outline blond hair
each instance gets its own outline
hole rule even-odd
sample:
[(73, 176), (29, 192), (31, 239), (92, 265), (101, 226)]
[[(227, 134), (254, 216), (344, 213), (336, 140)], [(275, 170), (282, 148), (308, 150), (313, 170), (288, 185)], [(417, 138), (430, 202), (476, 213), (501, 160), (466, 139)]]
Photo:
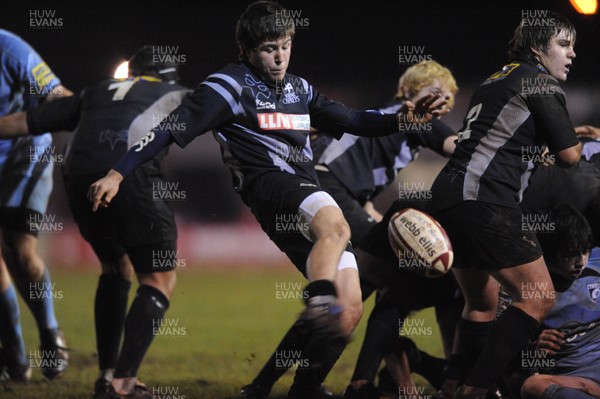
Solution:
[(407, 87), (410, 93), (417, 94), (423, 87), (434, 84), (436, 78), (441, 85), (446, 87), (452, 93), (452, 97), (449, 101), (448, 107), (452, 107), (454, 103), (454, 98), (459, 90), (455, 79), (449, 69), (432, 60), (433, 61), (423, 61), (409, 67), (402, 75), (399, 80), (397, 94), (396, 92), (395, 100), (401, 99), (406, 100), (402, 89), (403, 85)]

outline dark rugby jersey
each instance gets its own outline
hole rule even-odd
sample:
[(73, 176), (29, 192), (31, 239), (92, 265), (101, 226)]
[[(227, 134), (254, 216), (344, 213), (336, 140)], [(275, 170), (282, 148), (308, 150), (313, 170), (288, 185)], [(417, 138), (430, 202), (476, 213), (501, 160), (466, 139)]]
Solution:
[[(397, 117), (376, 112), (359, 111), (350, 109), (321, 95), (305, 79), (289, 74), (275, 84), (265, 83), (250, 65), (242, 62), (228, 65), (220, 71), (207, 77), (193, 94), (182, 103), (173, 113), (187, 128), (183, 130), (160, 125), (154, 131), (155, 135), (170, 134), (178, 145), (184, 147), (196, 137), (209, 130), (213, 130), (214, 136), (220, 144), (224, 162), (231, 169), (235, 191), (241, 191), (262, 174), (273, 171), (294, 174), (315, 183), (317, 179), (313, 164), (313, 157), (308, 134), (311, 126), (339, 137), (347, 131), (363, 135), (379, 135), (390, 134), (398, 131)], [(116, 170), (129, 170), (129, 156), (116, 166)]]
[[(395, 179), (397, 173), (415, 159), (421, 147), (428, 147), (443, 156), (443, 141), (456, 133), (441, 121), (434, 119), (431, 124), (424, 124), (416, 130), (406, 133), (400, 133), (379, 137), (361, 137), (350, 134), (344, 134), (339, 140), (335, 140), (329, 136), (320, 134), (312, 141), (315, 163), (325, 165), (330, 171), (362, 205)], [(396, 114), (402, 106), (403, 102), (394, 104), (379, 110), (386, 114)]]
[(544, 160), (543, 151), (546, 144), (552, 154), (573, 146), (578, 142), (566, 108), (564, 94), (558, 83), (541, 65), (537, 65), (528, 59), (517, 59), (487, 79), (473, 94), (454, 154), (435, 180), (433, 187), (433, 211), (446, 208), (462, 201), (475, 200), (514, 208), (518, 206), (533, 169)]
[[(127, 79), (111, 79), (86, 89), (76, 96), (58, 99), (28, 112), (28, 123), (31, 134), (46, 131), (75, 130), (75, 134), (68, 147), (64, 168), (64, 175), (85, 175), (109, 170), (127, 151), (129, 147), (162, 121), (174, 109), (180, 104), (184, 95), (190, 91), (180, 86), (158, 81), (150, 77), (136, 77)], [(177, 120), (169, 120), (170, 124), (178, 124)]]

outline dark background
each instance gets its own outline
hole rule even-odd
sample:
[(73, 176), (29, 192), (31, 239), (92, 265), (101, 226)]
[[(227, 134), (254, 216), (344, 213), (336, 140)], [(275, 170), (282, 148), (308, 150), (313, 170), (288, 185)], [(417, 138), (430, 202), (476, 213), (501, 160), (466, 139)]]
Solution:
[[(323, 93), (352, 107), (374, 107), (389, 101), (395, 92), (398, 78), (408, 65), (399, 65), (399, 46), (424, 46), (424, 52), (452, 70), (461, 88), (454, 111), (445, 120), (454, 129), (459, 130), (472, 91), (477, 84), (505, 63), (507, 44), (525, 9), (555, 9), (572, 20), (578, 31), (575, 49), (577, 57), (564, 88), (574, 124), (588, 123), (600, 125), (600, 84), (598, 80), (600, 21), (598, 16), (583, 16), (576, 13), (567, 0), (525, 1), (343, 1), (339, 0), (307, 1), (282, 0), (282, 4), (308, 20), (308, 25), (297, 29), (289, 71), (306, 78)], [(238, 17), (250, 1), (173, 1), (151, 1), (109, 2), (21, 1), (3, 5), (0, 17), (0, 26), (21, 36), (37, 50), (67, 87), (75, 91), (112, 76), (117, 65), (128, 58), (133, 51), (144, 44), (178, 46), (187, 61), (180, 67), (181, 83), (193, 88), (208, 75), (237, 58), (234, 29)], [(231, 189), (229, 173), (220, 162), (218, 147), (209, 135), (204, 135), (183, 152), (174, 148), (165, 168), (170, 181), (179, 181), (188, 193), (188, 201), (174, 204), (178, 212), (189, 220), (208, 222), (246, 219), (247, 212)], [(63, 26), (58, 29), (37, 29), (30, 26), (30, 10), (55, 10), (55, 17), (62, 18)], [(59, 177), (50, 210), (67, 214)], [(69, 137), (67, 133), (56, 136), (57, 147), (60, 151)]]

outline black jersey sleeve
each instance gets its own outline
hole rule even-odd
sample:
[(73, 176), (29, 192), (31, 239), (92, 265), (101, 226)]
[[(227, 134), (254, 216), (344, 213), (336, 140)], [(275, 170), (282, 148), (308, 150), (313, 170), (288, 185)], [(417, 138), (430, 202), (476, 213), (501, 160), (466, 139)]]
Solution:
[(407, 134), (407, 140), (410, 147), (414, 149), (421, 147), (426, 147), (434, 151), (440, 155), (445, 156), (443, 147), (444, 143), (447, 138), (456, 134), (451, 128), (441, 121), (437, 119), (433, 119), (431, 125), (431, 131), (422, 131)]
[(577, 145), (578, 140), (568, 113), (564, 93), (556, 81), (549, 77), (546, 81), (546, 88), (543, 94), (535, 94), (528, 96), (527, 101), (532, 114), (537, 131), (541, 132), (551, 153), (556, 153), (573, 146)]
[(204, 82), (190, 95), (183, 100), (180, 106), (175, 109), (167, 120), (175, 120), (181, 123), (178, 125), (186, 128), (177, 130), (171, 129), (171, 124), (159, 124), (154, 130), (155, 134), (169, 133), (180, 147), (184, 147), (199, 135), (218, 127), (232, 122), (236, 116), (244, 114), (239, 97), (239, 93), (227, 82), (218, 78), (209, 78)]
[(395, 114), (385, 114), (379, 111), (362, 111), (349, 108), (340, 103), (333, 101), (322, 95), (312, 88), (313, 95), (309, 105), (311, 120), (311, 124), (320, 131), (325, 131), (329, 134), (339, 139), (346, 132), (361, 136), (374, 137), (387, 135), (398, 132), (398, 122)]
[(81, 101), (82, 95), (78, 94), (72, 96), (59, 98), (52, 101), (46, 102), (39, 107), (27, 111), (27, 123), (30, 134), (34, 135), (39, 134), (43, 134), (47, 132), (55, 132), (65, 130), (71, 131), (75, 129), (79, 122), (80, 116)]

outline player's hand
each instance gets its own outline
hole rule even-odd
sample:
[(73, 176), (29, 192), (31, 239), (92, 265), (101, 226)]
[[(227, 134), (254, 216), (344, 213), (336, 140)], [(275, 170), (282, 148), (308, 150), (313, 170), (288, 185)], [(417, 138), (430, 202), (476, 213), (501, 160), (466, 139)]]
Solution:
[(120, 182), (123, 180), (123, 176), (118, 172), (113, 169), (111, 169), (105, 177), (93, 183), (88, 190), (87, 197), (92, 204), (94, 213), (100, 207), (108, 207), (108, 205), (117, 193), (119, 189)]
[(576, 127), (575, 128), (575, 132), (578, 136), (590, 138), (595, 139), (600, 139), (600, 128), (594, 127), (590, 125), (584, 125)]
[(448, 100), (439, 93), (435, 94), (430, 94), (418, 100), (416, 104), (411, 101), (407, 100), (403, 105), (399, 112), (398, 116), (399, 122), (420, 124), (429, 122), (435, 117), (440, 117), (448, 113), (450, 110), (447, 106)]
[(557, 351), (559, 351), (565, 342), (565, 334), (557, 330), (553, 329), (546, 329), (541, 332), (536, 343), (536, 348), (545, 352), (550, 355), (556, 355)]

